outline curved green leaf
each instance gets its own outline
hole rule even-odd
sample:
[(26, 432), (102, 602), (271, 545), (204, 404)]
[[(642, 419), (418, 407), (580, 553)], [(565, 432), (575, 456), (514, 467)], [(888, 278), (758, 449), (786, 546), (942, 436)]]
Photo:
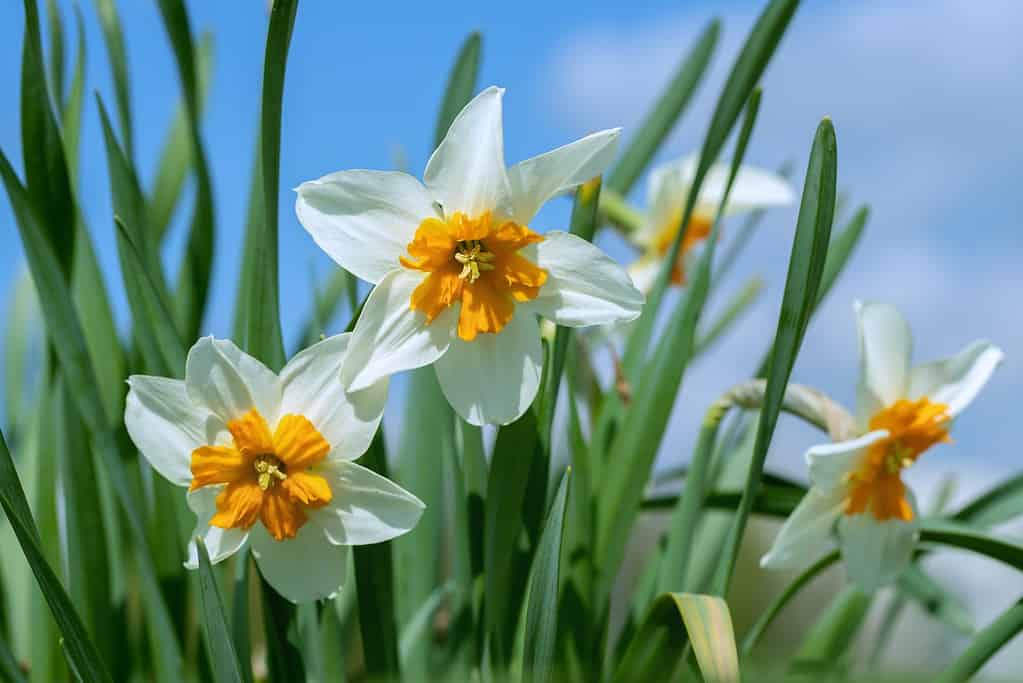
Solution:
[(728, 607), (724, 600), (714, 596), (679, 593), (664, 593), (656, 599), (642, 625), (629, 644), (612, 680), (615, 683), (630, 681), (669, 681), (685, 657), (688, 643), (692, 648), (704, 679), (708, 683), (739, 683), (740, 674), (733, 627)]
[(985, 663), (1023, 630), (1023, 599), (1008, 609), (993, 622), (982, 630), (962, 654), (935, 679), (935, 683), (959, 683), (969, 680)]
[(462, 109), (472, 98), (476, 89), (481, 55), (482, 37), (479, 32), (473, 32), (465, 40), (460, 49), (454, 65), (449, 75), (436, 125), (434, 140), (434, 147), (439, 146), (454, 119)]
[(209, 654), (214, 681), (218, 683), (240, 683), (244, 680), (227, 621), (220, 592), (205, 544), (198, 536), (195, 540), (198, 552), (199, 564), (199, 582), (203, 630)]

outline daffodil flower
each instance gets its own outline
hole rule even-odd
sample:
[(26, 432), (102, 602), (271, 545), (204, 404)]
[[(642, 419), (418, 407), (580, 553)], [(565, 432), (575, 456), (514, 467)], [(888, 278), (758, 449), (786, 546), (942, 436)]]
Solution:
[(974, 342), (952, 358), (910, 367), (912, 337), (906, 321), (894, 307), (885, 304), (856, 302), (862, 374), (858, 386), (856, 432), (846, 441), (811, 447), (806, 455), (812, 487), (784, 524), (770, 551), (761, 559), (762, 566), (772, 568), (803, 567), (838, 544), (850, 579), (867, 592), (892, 582), (910, 561), (919, 531), (919, 515), (912, 492), (903, 482), (901, 473), (935, 445), (948, 442), (953, 421), (978, 394), (1002, 359), (1001, 350), (985, 341)]
[[(633, 280), (642, 291), (649, 291), (681, 225), (682, 215), (699, 160), (692, 156), (658, 167), (652, 171), (648, 186), (648, 211), (641, 226), (632, 236), (632, 240), (643, 249), (643, 254), (628, 268)], [(694, 248), (709, 236), (725, 190), (730, 169), (727, 165), (717, 164), (711, 167), (702, 185), (669, 282), (676, 285), (685, 285), (689, 261), (694, 252)], [(773, 173), (744, 165), (739, 169), (730, 193), (725, 216), (791, 204), (795, 194), (786, 180)]]
[(366, 302), (354, 332), (350, 357), (340, 379), (350, 391), (359, 391), (392, 373), (433, 364), (445, 396), (461, 417), (474, 424), (508, 424), (523, 414), (537, 394), (543, 358), (537, 315), (566, 326), (600, 325), (637, 318), (644, 298), (621, 267), (588, 242), (565, 232), (536, 233), (528, 226), (541, 206), (549, 199), (601, 173), (614, 156), (618, 130), (603, 131), (507, 168), (503, 162), (502, 89), (488, 87), (461, 111), (426, 166), (423, 185), (406, 173), (357, 170), (338, 172), (299, 186), (296, 213), (317, 244), (343, 268), (376, 285)]
[[(188, 488), (187, 502), (198, 518), (193, 537), (202, 537), (214, 563), (225, 559), (249, 542), (263, 576), (278, 592), (295, 603), (333, 596), (344, 578), (349, 546), (385, 541), (413, 529), (425, 507), (420, 500), (387, 479), (352, 462), (367, 449), (380, 422), (387, 393), (386, 379), (356, 393), (346, 393), (336, 379), (350, 347), (350, 333), (326, 339), (296, 355), (278, 375), (225, 339), (201, 338), (188, 353), (184, 380), (138, 375), (130, 377), (124, 422), (135, 445), (157, 472), (174, 484)], [(198, 551), (192, 542), (186, 566), (196, 568)]]

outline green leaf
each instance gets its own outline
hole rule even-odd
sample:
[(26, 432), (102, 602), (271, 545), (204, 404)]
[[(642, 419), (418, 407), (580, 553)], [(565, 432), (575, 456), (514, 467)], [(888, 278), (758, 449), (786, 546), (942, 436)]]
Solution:
[(306, 670), (299, 647), (300, 641), (296, 606), (278, 594), (274, 588), (261, 577), (261, 589), (266, 646), (267, 650), (266, 658), (269, 681), (306, 681)]
[(872, 600), (872, 596), (862, 593), (854, 586), (847, 586), (833, 601), (826, 612), (813, 625), (796, 654), (793, 666), (797, 668), (807, 668), (832, 667), (838, 662), (848, 657)]
[[(415, 650), (422, 649), (422, 644), (428, 644), (433, 634), (434, 619), (441, 608), (455, 590), (455, 584), (450, 580), (430, 591), (425, 600), (409, 616), (404, 622), (400, 638), (399, 646), (400, 660), (402, 664), (402, 669), (408, 677), (416, 666), (413, 659), (417, 656)], [(426, 670), (425, 666), (420, 665), (420, 669), (425, 675)]]
[(257, 253), (264, 233), (265, 207), (263, 196), (261, 143), (257, 137), (248, 193), (245, 230), (242, 253), (242, 260), (235, 291), (234, 312), (232, 327), (232, 336), (241, 346), (245, 347), (249, 320), (248, 311), (252, 298), (253, 282), (256, 277)]
[(112, 680), (96, 648), (86, 633), (85, 626), (73, 607), (71, 601), (54, 572), (42, 554), (39, 537), (20, 482), (4, 438), (0, 433), (0, 502), (10, 522), (55, 620), (63, 636), (63, 644), (69, 664), (80, 679), (87, 682)]
[(279, 310), (278, 244), (278, 219), (281, 119), (284, 82), (288, 52), (298, 4), (298, 0), (276, 0), (272, 7), (265, 51), (261, 108), (260, 146), (262, 189), (264, 208), (262, 237), (257, 242), (252, 274), (248, 283), (251, 288), (245, 348), (275, 371), (281, 369), (285, 360)]
[[(373, 680), (395, 681), (401, 678), (398, 651), (398, 640), (394, 606), (394, 574), (391, 542), (369, 545), (355, 546), (353, 550), (360, 623), (367, 676)], [(382, 435), (379, 430), (369, 449), (359, 462), (382, 476), (388, 476), (386, 452)]]
[(982, 527), (992, 527), (1012, 520), (1023, 514), (1023, 474), (1019, 474), (995, 486), (991, 489), (979, 495), (961, 508), (953, 516), (954, 520), (968, 523)]
[[(166, 136), (152, 189), (148, 199), (148, 213), (155, 243), (160, 244), (167, 232), (183, 192), (186, 177), (192, 162), (189, 125), (186, 106), (183, 101), (178, 107)], [(210, 85), (213, 60), (213, 37), (207, 33), (201, 36), (195, 56), (199, 80), (199, 107), (202, 114)]]
[[(397, 562), (395, 566), (397, 589), (396, 603), (398, 622), (407, 625), (435, 591), (440, 583), (442, 575), (441, 563), (424, 563), (423, 558), (435, 556), (438, 548), (443, 547), (446, 508), (445, 484), (438, 461), (448, 460), (454, 448), (454, 418), (453, 413), (441, 390), (433, 367), (428, 366), (411, 371), (406, 396), (402, 435), (399, 451), (398, 480), (407, 490), (414, 491), (427, 506), (415, 529), (394, 541)], [(404, 674), (411, 679), (427, 679), (431, 677), (428, 667), (431, 632), (427, 629), (418, 631), (419, 637), (408, 642), (402, 637), (402, 661)]]
[(707, 68), (719, 37), (721, 25), (717, 19), (709, 23), (687, 55), (683, 59), (670, 82), (652, 109), (641, 123), (618, 163), (607, 178), (607, 186), (621, 195), (626, 195), (657, 152), (687, 107)]
[(4, 641), (0, 639), (0, 677), (9, 683), (28, 683), (28, 682), (8, 644)]
[(525, 634), (521, 667), (524, 682), (546, 682), (555, 680), (554, 655), (557, 636), (557, 609), (560, 580), (560, 563), (565, 517), (571, 472), (570, 467), (562, 477), (553, 501), (533, 562), (525, 610)]
[(114, 0), (93, 0), (100, 20), (114, 84), (118, 116), (127, 158), (134, 159), (134, 138), (131, 109), (131, 91), (128, 73), (127, 57), (122, 28)]
[(509, 662), (515, 622), (518, 615), (517, 593), (514, 587), (513, 557), (523, 526), (523, 512), (533, 455), (538, 445), (536, 418), (531, 409), (513, 423), (499, 429), (487, 482), (485, 509), (484, 561), (485, 597), (484, 615), (492, 653), (496, 665), (503, 668)]
[(652, 605), (643, 624), (629, 645), (616, 671), (613, 682), (656, 680), (672, 680), (672, 675), (684, 659), (688, 643), (692, 648), (706, 683), (739, 683), (740, 675), (733, 628), (729, 610), (724, 600), (716, 596), (676, 593), (666, 593), (659, 596)]
[(245, 683), (252, 683), (253, 679), (251, 660), (249, 590), (250, 563), (248, 549), (243, 547), (234, 557), (235, 566), (234, 583), (232, 594), (232, 603), (231, 626), (233, 643), (241, 669), (242, 677)]
[(93, 456), (88, 447), (88, 441), (65, 382), (59, 380), (56, 385), (58, 420), (56, 434), (58, 462), (64, 483), (63, 495), (66, 508), (64, 518), (67, 547), (68, 584), (73, 601), (84, 618), (99, 651), (107, 661), (115, 661), (115, 638), (113, 628), (110, 578), (111, 574), (100, 500), (91, 486), (83, 483), (96, 481), (97, 473)]
[(192, 162), (196, 173), (197, 183), (196, 200), (183, 261), (179, 273), (176, 297), (179, 325), (183, 338), (189, 340), (197, 338), (206, 306), (212, 270), (215, 238), (214, 225), (214, 208), (210, 176), (199, 125), (199, 100), (195, 62), (195, 50), (187, 13), (183, 0), (159, 0), (161, 15), (172, 46), (188, 115)]
[(735, 516), (714, 583), (714, 593), (722, 596), (726, 592), (753, 500), (756, 495), (768, 449), (775, 428), (790, 375), (811, 314), (816, 304), (831, 232), (836, 186), (837, 149), (833, 127), (826, 118), (818, 127), (810, 157), (776, 334), (771, 354), (764, 405), (761, 411), (753, 454), (742, 503)]
[(704, 179), (721, 150), (782, 37), (798, 5), (798, 0), (773, 0), (759, 16), (734, 64), (717, 103), (701, 148), (699, 160), (681, 218), (680, 225), (671, 248), (647, 297), (643, 312), (630, 337), (624, 361), (626, 372), (631, 376), (645, 357), (648, 344), (673, 265), (677, 260)]
[(1023, 600), (1016, 603), (980, 632), (962, 654), (935, 679), (935, 683), (958, 683), (971, 680), (974, 674), (993, 656), (997, 653), (1023, 630)]
[(19, 269), (8, 301), (3, 349), (4, 355), (4, 405), (6, 413), (6, 427), (9, 434), (13, 433), (20, 439), (22, 429), (27, 428), (31, 401), (39, 388), (40, 368), (36, 367), (42, 363), (42, 358), (33, 359), (33, 349), (39, 349), (43, 331), (39, 315), (39, 304), (31, 277), (27, 271)]
[(344, 301), (351, 298), (351, 293), (357, 286), (357, 281), (355, 277), (343, 269), (335, 268), (320, 292), (315, 292), (313, 311), (309, 319), (300, 326), (297, 340), (296, 349), (303, 349), (316, 343), (326, 333), (326, 329), (330, 321), (336, 314)]
[(53, 99), (59, 108), (63, 106), (64, 96), (63, 92), (65, 67), (64, 42), (64, 36), (60, 13), (55, 0), (46, 0), (46, 7), (48, 36), (50, 40), (49, 57), (50, 55), (48, 79), (52, 88)]
[(847, 264), (861, 237), (869, 217), (869, 208), (865, 205), (860, 207), (842, 230), (835, 237), (831, 242), (821, 279), (818, 295), (817, 306), (821, 303), (831, 290), (838, 277)]
[(1023, 572), (1023, 546), (1008, 540), (997, 538), (963, 525), (941, 520), (923, 519), (920, 540), (924, 543), (933, 543), (968, 550), (1002, 562)]
[[(613, 451), (598, 513), (598, 558), (603, 584), (608, 586), (616, 573), (654, 461), (695, 346), (697, 328), (710, 289), (711, 271), (724, 207), (745, 153), (759, 106), (759, 90), (753, 90), (737, 143), (723, 200), (695, 274), (685, 296), (673, 311), (652, 358), (643, 368), (633, 400), (627, 411), (618, 441)], [(689, 532), (698, 511), (702, 488), (687, 487), (690, 500), (679, 513), (687, 518), (674, 524), (677, 538), (670, 543), (672, 566), (662, 576), (682, 577), (684, 573), (681, 563), (687, 555)], [(673, 583), (664, 589), (678, 590), (680, 586)], [(699, 480), (690, 479), (703, 487), (702, 473)], [(710, 459), (710, 442), (704, 459)]]
[(24, 0), (25, 24), (20, 107), (23, 155), (28, 199), (47, 238), (55, 250), (63, 277), (67, 282), (70, 278), (74, 248), (75, 209), (64, 145), (50, 102), (43, 56), (38, 10), (35, 0)]
[(203, 538), (196, 537), (195, 542), (198, 550), (199, 566), (199, 580), (203, 630), (213, 673), (213, 678), (216, 683), (240, 682), (244, 680), (227, 621), (220, 592)]
[(454, 119), (462, 109), (472, 98), (476, 90), (480, 62), (482, 37), (479, 32), (473, 32), (466, 39), (460, 49), (454, 65), (449, 75), (436, 125), (434, 140), (434, 147), (439, 146)]
[(150, 372), (175, 377), (183, 376), (185, 361), (185, 349), (175, 328), (170, 307), (170, 299), (163, 280), (158, 251), (152, 242), (144, 201), (135, 171), (117, 141), (101, 98), (97, 96), (107, 153), (117, 233), (117, 243), (122, 273), (135, 327), (135, 336)]
[(734, 295), (725, 308), (699, 335), (693, 353), (694, 358), (700, 356), (707, 351), (744, 316), (758, 299), (763, 290), (764, 282), (759, 276), (754, 276), (738, 291)]
[(742, 644), (741, 650), (743, 658), (749, 657), (772, 622), (797, 594), (817, 576), (834, 564), (840, 559), (840, 554), (836, 551), (822, 558), (800, 573), (770, 605), (761, 614), (757, 621), (749, 630)]
[(917, 602), (920, 606), (934, 617), (964, 635), (971, 635), (976, 628), (969, 610), (961, 601), (948, 591), (935, 579), (923, 570), (919, 564), (914, 564), (903, 571), (898, 580), (897, 584), (900, 591)]

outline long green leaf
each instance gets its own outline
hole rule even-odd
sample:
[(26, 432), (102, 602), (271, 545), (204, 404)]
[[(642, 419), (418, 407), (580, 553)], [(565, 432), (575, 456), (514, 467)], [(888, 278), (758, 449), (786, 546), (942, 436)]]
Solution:
[(523, 681), (543, 682), (556, 680), (554, 666), (558, 611), (555, 607), (558, 603), (561, 569), (560, 564), (564, 534), (564, 525), (571, 473), (570, 467), (563, 475), (548, 516), (533, 563), (529, 585), (525, 616), (525, 639), (523, 647), (522, 663)]
[(49, 50), (48, 79), (52, 89), (53, 99), (59, 109), (63, 106), (64, 96), (64, 80), (65, 66), (64, 35), (62, 22), (56, 0), (46, 0), (47, 27), (50, 46)]
[(709, 23), (687, 55), (683, 59), (670, 82), (652, 109), (647, 115), (607, 179), (607, 186), (623, 195), (627, 194), (649, 163), (685, 110), (702, 79), (719, 38), (721, 26), (717, 19)]
[(54, 572), (43, 556), (40, 546), (40, 540), (12, 459), (2, 434), (0, 434), (0, 503), (11, 524), (55, 620), (64, 638), (64, 647), (69, 663), (82, 681), (111, 681), (110, 676), (95, 646), (89, 638), (83, 623), (73, 607), (71, 601)]
[[(696, 343), (696, 331), (710, 290), (711, 272), (724, 207), (727, 202), (722, 203), (686, 296), (673, 311), (652, 358), (643, 368), (633, 400), (626, 413), (620, 435), (613, 451), (598, 510), (597, 556), (603, 585), (608, 587), (616, 572), (650, 472)], [(737, 144), (725, 193), (729, 193), (745, 152), (757, 114), (760, 99), (759, 90), (753, 90)], [(685, 542), (680, 537), (672, 545), (673, 566), (670, 575), (675, 576), (682, 558), (686, 556)], [(692, 491), (685, 515), (694, 515), (698, 509), (699, 492)], [(678, 591), (679, 586), (672, 584), (664, 587)]]
[(235, 570), (232, 595), (231, 629), (234, 648), (238, 658), (243, 680), (247, 683), (252, 683), (253, 677), (251, 662), (249, 589), (250, 563), (248, 549), (242, 549), (234, 556)]
[(612, 680), (616, 683), (628, 681), (669, 681), (684, 659), (688, 644), (692, 647), (704, 679), (709, 683), (738, 683), (740, 676), (733, 627), (727, 604), (719, 597), (694, 594), (666, 593), (658, 597), (651, 607), (643, 624), (630, 643)]
[(195, 62), (195, 50), (187, 13), (183, 0), (159, 0), (161, 15), (172, 46), (188, 115), (192, 161), (197, 181), (196, 200), (183, 261), (179, 272), (176, 299), (180, 329), (184, 339), (194, 339), (198, 337), (207, 302), (212, 269), (215, 238), (214, 217), (214, 203), (208, 165), (202, 141), (199, 122), (199, 100)]
[[(397, 681), (401, 678), (398, 650), (398, 639), (394, 605), (394, 580), (392, 543), (386, 542), (372, 545), (358, 546), (353, 548), (360, 623), (367, 675), (373, 680)], [(386, 477), (388, 473), (386, 452), (382, 436), (379, 431), (366, 454), (361, 459), (361, 464)]]
[(486, 488), (484, 551), (485, 601), (484, 614), (492, 653), (498, 666), (506, 666), (511, 655), (511, 647), (518, 604), (514, 585), (513, 557), (523, 526), (523, 510), (534, 452), (537, 447), (537, 421), (531, 409), (516, 421), (499, 429)]
[(832, 602), (825, 613), (814, 625), (806, 636), (794, 659), (793, 669), (816, 669), (824, 667), (830, 668), (842, 660), (848, 657), (871, 602), (871, 596), (863, 593), (854, 586), (847, 586)]
[(454, 119), (462, 109), (471, 99), (476, 89), (481, 55), (482, 37), (479, 32), (473, 32), (465, 40), (460, 49), (454, 65), (449, 75), (436, 125), (434, 140), (434, 147), (439, 146)]
[(284, 81), (288, 52), (298, 4), (298, 0), (276, 0), (273, 5), (267, 37), (264, 62), (260, 138), (264, 208), (263, 233), (255, 251), (254, 270), (249, 283), (252, 298), (248, 308), (248, 323), (245, 344), (248, 351), (275, 370), (279, 370), (285, 362), (279, 308), (278, 246), (278, 213), (281, 121)]
[(66, 282), (70, 279), (74, 249), (75, 209), (64, 144), (51, 106), (44, 63), (38, 9), (35, 0), (24, 0), (25, 26), (20, 96), (23, 159), (26, 175), (27, 194), (40, 226), (55, 249), (63, 277)]
[(714, 594), (724, 595), (729, 584), (748, 516), (758, 489), (768, 448), (775, 428), (790, 375), (811, 315), (817, 300), (831, 233), (837, 176), (837, 148), (833, 126), (826, 118), (818, 127), (811, 152), (797, 224), (777, 329), (771, 355), (764, 405), (761, 412), (754, 449), (743, 498), (728, 536), (723, 557), (715, 577)]
[[(152, 189), (148, 199), (148, 213), (155, 243), (160, 244), (166, 234), (184, 190), (185, 180), (192, 161), (187, 109), (183, 101), (176, 111), (170, 128), (167, 133)], [(207, 33), (202, 35), (197, 46), (195, 58), (199, 82), (199, 109), (203, 111), (210, 85), (213, 62), (213, 36)]]
[(205, 544), (201, 538), (195, 540), (198, 552), (200, 597), (203, 615), (202, 624), (214, 679), (218, 683), (240, 683), (244, 680), (227, 621), (220, 592)]
[(131, 88), (128, 73), (127, 56), (122, 28), (116, 6), (115, 0), (94, 0), (95, 5), (102, 29), (114, 85), (118, 116), (127, 159), (134, 159), (134, 134), (131, 110)]
[(971, 680), (974, 674), (991, 658), (1023, 630), (1023, 599), (1004, 612), (993, 622), (982, 630), (962, 654), (935, 679), (935, 683), (958, 683)]
[(631, 375), (645, 357), (648, 344), (673, 265), (677, 260), (704, 179), (718, 156), (752, 92), (768, 64), (798, 5), (798, 0), (773, 0), (759, 16), (734, 64), (711, 117), (691, 186), (681, 218), (680, 227), (647, 298), (643, 312), (630, 337), (624, 362), (627, 373)]
[(981, 494), (965, 505), (952, 516), (954, 520), (964, 522), (983, 527), (990, 527), (1013, 520), (1023, 514), (1023, 474), (1019, 474), (998, 484), (989, 490)]
[(941, 520), (923, 519), (920, 540), (924, 543), (934, 543), (971, 551), (999, 561), (1023, 572), (1023, 545), (1008, 540), (995, 537), (969, 527)]

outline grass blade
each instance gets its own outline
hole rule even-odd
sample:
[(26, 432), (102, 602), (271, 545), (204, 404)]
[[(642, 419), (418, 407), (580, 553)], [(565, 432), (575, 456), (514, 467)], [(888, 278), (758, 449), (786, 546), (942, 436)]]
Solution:
[(923, 519), (920, 539), (922, 543), (933, 543), (968, 550), (1002, 562), (1023, 572), (1023, 546), (1008, 540), (997, 538), (965, 526), (941, 520)]
[(70, 599), (43, 555), (40, 545), (40, 540), (12, 459), (2, 434), (0, 434), (0, 503), (11, 524), (54, 618), (64, 638), (63, 645), (69, 662), (78, 678), (87, 682), (112, 680), (95, 646), (87, 635), (84, 624), (74, 609)]
[(38, 9), (35, 0), (24, 0), (25, 23), (20, 106), (23, 154), (28, 198), (41, 227), (54, 248), (65, 282), (70, 279), (74, 249), (75, 208), (64, 145), (50, 102), (43, 56)]
[(448, 77), (440, 111), (436, 125), (434, 140), (434, 147), (439, 146), (455, 117), (471, 99), (476, 90), (481, 55), (482, 37), (479, 32), (473, 32), (466, 38), (460, 49), (454, 65)]
[(64, 43), (64, 33), (59, 10), (55, 0), (46, 0), (47, 27), (50, 44), (49, 54), (50, 60), (48, 64), (48, 78), (52, 91), (53, 99), (59, 109), (63, 107), (64, 97), (63, 89), (64, 85), (65, 60)]
[(245, 345), (248, 351), (275, 370), (279, 370), (285, 362), (279, 310), (278, 248), (278, 212), (281, 122), (284, 81), (289, 47), (298, 5), (298, 0), (276, 0), (272, 7), (265, 51), (261, 108), (260, 147), (262, 187), (264, 206), (263, 234), (256, 246), (253, 272), (248, 283), (251, 289), (246, 340)]
[(703, 180), (722, 149), (731, 131), (772, 56), (798, 5), (798, 0), (773, 0), (759, 16), (734, 64), (717, 103), (704, 139), (699, 160), (675, 239), (648, 296), (643, 312), (630, 338), (624, 361), (626, 372), (631, 375), (645, 356), (648, 344), (673, 265), (677, 260)]
[(975, 498), (954, 514), (952, 518), (956, 521), (965, 522), (982, 527), (992, 527), (1012, 520), (1023, 514), (1023, 474), (1019, 474), (999, 484)]
[(670, 82), (652, 109), (641, 123), (618, 163), (609, 174), (607, 180), (608, 187), (622, 195), (627, 194), (649, 163), (685, 110), (702, 79), (715, 49), (720, 33), (721, 25), (718, 19), (710, 22), (679, 66)]
[(134, 159), (134, 138), (131, 108), (131, 91), (128, 73), (127, 56), (122, 28), (116, 6), (115, 0), (93, 0), (100, 20), (113, 79), (118, 117), (127, 159)]
[[(357, 546), (353, 548), (359, 616), (367, 675), (372, 680), (398, 681), (401, 677), (398, 650), (399, 645), (394, 606), (394, 575), (391, 541), (372, 545)], [(359, 462), (382, 476), (388, 476), (386, 452), (382, 436), (379, 430), (369, 449)]]
[(249, 590), (250, 563), (248, 549), (242, 549), (235, 557), (235, 570), (232, 600), (231, 628), (234, 647), (241, 669), (242, 678), (245, 683), (252, 683), (253, 677), (251, 662)]
[(543, 683), (555, 680), (554, 656), (557, 633), (557, 608), (561, 570), (560, 566), (561, 550), (564, 534), (564, 525), (571, 472), (570, 467), (562, 477), (544, 528), (534, 560), (529, 585), (525, 616), (525, 635), (522, 662), (523, 682)]
[(666, 593), (659, 596), (651, 607), (643, 624), (630, 643), (612, 681), (618, 683), (627, 681), (672, 680), (672, 672), (676, 671), (688, 652), (687, 644), (692, 647), (704, 679), (709, 683), (738, 683), (740, 676), (733, 628), (727, 604), (719, 597), (694, 594)]
[(213, 678), (216, 683), (241, 683), (243, 679), (240, 666), (224, 611), (224, 607), (215, 575), (204, 543), (201, 538), (196, 538), (199, 562), (199, 580), (203, 631), (209, 654)]
[(483, 538), (484, 548), (485, 603), (484, 614), (494, 664), (501, 668), (509, 663), (517, 615), (517, 596), (521, 594), (521, 586), (514, 585), (516, 576), (512, 566), (515, 549), (524, 524), (523, 511), (534, 453), (538, 445), (536, 416), (531, 409), (516, 421), (499, 429), (487, 482), (484, 527), (486, 532)]
[(724, 595), (728, 587), (750, 510), (758, 489), (769, 444), (775, 428), (790, 375), (812, 311), (816, 304), (831, 232), (837, 177), (837, 149), (833, 126), (826, 118), (820, 125), (816, 133), (808, 167), (777, 330), (771, 354), (765, 399), (759, 420), (753, 454), (742, 502), (733, 521), (714, 583), (713, 594)]
[(982, 630), (962, 654), (935, 679), (935, 683), (957, 683), (969, 680), (987, 661), (1023, 630), (1023, 601), (1019, 601), (1007, 610), (993, 622)]
[(215, 237), (213, 196), (209, 170), (199, 128), (199, 100), (195, 62), (195, 50), (187, 13), (183, 0), (159, 0), (160, 12), (172, 46), (188, 115), (192, 160), (197, 180), (197, 195), (184, 257), (179, 275), (176, 300), (179, 324), (183, 339), (194, 339), (198, 337), (207, 301), (212, 270)]

